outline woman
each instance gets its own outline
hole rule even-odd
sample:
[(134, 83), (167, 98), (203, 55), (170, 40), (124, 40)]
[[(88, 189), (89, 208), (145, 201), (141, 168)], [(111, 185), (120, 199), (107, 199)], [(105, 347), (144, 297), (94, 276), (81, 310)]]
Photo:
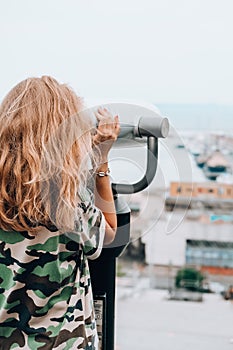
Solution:
[[(93, 307), (92, 292), (87, 258), (98, 258), (103, 243), (108, 245), (114, 238), (117, 225), (113, 199), (108, 173), (108, 154), (119, 133), (119, 123), (117, 115), (114, 119), (106, 109), (99, 109), (96, 113), (98, 127), (93, 130), (92, 120), (88, 113), (82, 113), (84, 107), (82, 101), (68, 86), (58, 83), (55, 79), (46, 76), (41, 78), (30, 78), (23, 81), (13, 88), (2, 102), (0, 109), (0, 333), (0, 350), (14, 349), (75, 349), (98, 350), (98, 342)], [(93, 196), (87, 188), (87, 183), (90, 179), (90, 164), (92, 164), (92, 178), (95, 185), (95, 203), (93, 203)]]

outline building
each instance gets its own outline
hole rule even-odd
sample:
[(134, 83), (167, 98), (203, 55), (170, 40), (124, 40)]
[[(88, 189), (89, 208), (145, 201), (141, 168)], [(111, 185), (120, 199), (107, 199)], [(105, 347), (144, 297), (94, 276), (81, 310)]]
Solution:
[[(178, 182), (172, 182), (168, 196), (165, 198), (164, 209), (155, 224), (143, 238), (145, 244), (146, 262), (155, 269), (153, 273), (156, 277), (157, 284), (163, 283), (165, 277), (165, 286), (169, 273), (173, 278), (176, 271), (183, 266), (190, 266), (195, 267), (205, 272), (211, 280), (224, 282), (227, 286), (233, 279), (233, 186), (214, 182), (195, 183), (187, 182), (182, 183)], [(158, 202), (158, 198), (149, 199), (154, 203)]]

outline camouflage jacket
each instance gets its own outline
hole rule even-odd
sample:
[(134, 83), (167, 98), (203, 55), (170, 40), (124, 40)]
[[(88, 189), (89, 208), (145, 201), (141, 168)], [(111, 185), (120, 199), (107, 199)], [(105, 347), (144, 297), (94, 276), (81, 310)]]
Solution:
[(6, 232), (0, 229), (0, 350), (16, 349), (33, 350), (67, 349), (98, 350), (98, 341), (94, 313), (88, 261), (87, 257), (96, 258), (101, 250), (105, 227), (104, 218), (100, 211), (89, 201), (84, 201), (77, 207), (73, 232), (63, 233), (58, 231), (52, 232), (46, 228), (42, 228), (36, 235), (29, 232)]

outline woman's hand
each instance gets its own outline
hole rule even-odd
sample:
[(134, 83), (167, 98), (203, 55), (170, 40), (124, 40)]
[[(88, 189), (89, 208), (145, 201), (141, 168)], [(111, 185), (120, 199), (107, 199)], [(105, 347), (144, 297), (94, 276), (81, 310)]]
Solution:
[(113, 144), (116, 140), (118, 136), (120, 131), (119, 118), (118, 116), (113, 117), (111, 113), (105, 108), (99, 108), (97, 112), (95, 114), (98, 121), (98, 126), (96, 132), (96, 133), (93, 138), (93, 147), (97, 146), (101, 154), (101, 158), (102, 163), (107, 162), (108, 158), (108, 154)]

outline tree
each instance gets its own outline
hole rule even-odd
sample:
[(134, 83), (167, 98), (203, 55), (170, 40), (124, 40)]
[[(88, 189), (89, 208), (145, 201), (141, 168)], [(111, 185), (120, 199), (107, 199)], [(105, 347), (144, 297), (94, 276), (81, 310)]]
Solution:
[(202, 283), (205, 277), (201, 272), (193, 268), (190, 268), (186, 267), (181, 269), (177, 272), (175, 280), (175, 284), (176, 288), (185, 288), (189, 290), (196, 291), (198, 291), (202, 289)]

